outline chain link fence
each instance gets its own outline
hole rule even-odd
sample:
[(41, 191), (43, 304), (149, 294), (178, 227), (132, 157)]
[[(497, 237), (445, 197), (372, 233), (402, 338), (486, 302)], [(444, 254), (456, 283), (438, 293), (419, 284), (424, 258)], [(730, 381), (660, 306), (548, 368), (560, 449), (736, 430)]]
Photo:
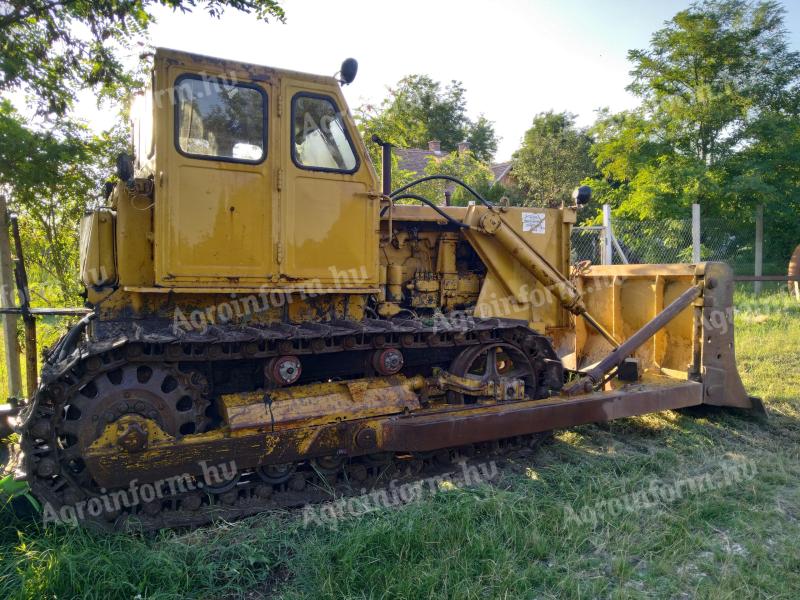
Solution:
[[(681, 263), (690, 263), (693, 259), (692, 219), (633, 220), (614, 218), (611, 224), (613, 235), (612, 264)], [(700, 259), (704, 261), (719, 261), (728, 263), (737, 275), (750, 275), (754, 274), (755, 254), (755, 218), (751, 217), (738, 224), (735, 231), (727, 220), (716, 218), (700, 219)], [(585, 260), (602, 265), (606, 232), (604, 226), (578, 226), (573, 229), (571, 240), (573, 263)], [(764, 255), (763, 274), (785, 275), (787, 262)], [(770, 233), (765, 224), (765, 237)]]
[(602, 226), (577, 226), (572, 229), (571, 240), (571, 263), (576, 264), (581, 261), (589, 261), (593, 264), (602, 264), (602, 252), (604, 229)]

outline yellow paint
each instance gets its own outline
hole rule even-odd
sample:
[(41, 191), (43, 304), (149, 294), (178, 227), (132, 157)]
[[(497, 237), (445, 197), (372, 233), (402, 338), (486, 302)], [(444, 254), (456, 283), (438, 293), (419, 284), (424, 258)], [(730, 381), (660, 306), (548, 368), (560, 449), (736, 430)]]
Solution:
[(112, 284), (117, 281), (115, 237), (115, 216), (112, 210), (105, 209), (98, 209), (87, 213), (81, 220), (80, 231), (80, 278), (84, 285), (89, 287)]
[(279, 389), (269, 392), (269, 404), (264, 391), (223, 395), (221, 401), (223, 418), (232, 431), (241, 429), (262, 427), (278, 429), (301, 426), (305, 427), (335, 422), (396, 413), (420, 408), (419, 399), (414, 390), (424, 385), (421, 376), (410, 379), (400, 376), (388, 378), (314, 384)]

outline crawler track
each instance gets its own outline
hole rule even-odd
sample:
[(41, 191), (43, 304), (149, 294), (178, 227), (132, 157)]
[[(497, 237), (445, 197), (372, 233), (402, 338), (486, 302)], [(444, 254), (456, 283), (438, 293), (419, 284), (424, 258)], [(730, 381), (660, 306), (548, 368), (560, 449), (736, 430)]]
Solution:
[[(254, 466), (237, 471), (235, 479), (208, 483), (200, 478), (184, 476), (178, 466), (174, 479), (155, 481), (156, 498), (126, 502), (119, 494), (116, 502), (107, 502), (109, 495), (126, 491), (98, 488), (81, 456), (105, 425), (127, 415), (136, 414), (156, 420), (165, 431), (176, 436), (211, 430), (222, 425), (213, 405), (219, 394), (256, 389), (263, 385), (263, 364), (266, 359), (290, 353), (303, 358), (302, 383), (372, 376), (366, 357), (379, 348), (399, 347), (406, 358), (403, 374), (429, 374), (434, 367), (448, 368), (463, 350), (485, 344), (506, 343), (526, 353), (537, 370), (530, 383), (532, 396), (543, 397), (550, 391), (544, 361), (557, 359), (548, 340), (517, 321), (497, 319), (470, 319), (466, 322), (401, 320), (339, 321), (320, 324), (217, 328), (201, 333), (174, 335), (162, 323), (110, 333), (100, 325), (91, 336), (102, 341), (83, 341), (45, 366), (39, 391), (24, 415), (20, 428), (24, 470), (35, 495), (57, 512), (64, 506), (85, 506), (94, 497), (107, 499), (101, 514), (88, 519), (104, 527), (152, 529), (199, 526), (215, 518), (234, 519), (272, 508), (292, 508), (352, 494), (399, 479), (427, 477), (459, 459), (487, 455), (506, 448), (540, 443), (540, 435), (418, 455), (406, 453), (354, 456), (334, 460), (316, 457), (281, 466)], [(127, 402), (129, 386), (136, 386), (135, 398)]]

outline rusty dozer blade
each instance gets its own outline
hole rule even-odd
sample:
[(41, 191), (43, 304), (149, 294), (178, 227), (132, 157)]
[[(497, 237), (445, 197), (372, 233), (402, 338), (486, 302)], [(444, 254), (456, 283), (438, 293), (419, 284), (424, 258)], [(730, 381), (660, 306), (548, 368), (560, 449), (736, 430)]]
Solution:
[[(733, 301), (734, 281), (731, 269), (724, 263), (618, 265), (591, 266), (570, 281), (540, 253), (501, 211), (472, 206), (468, 210), (464, 220), (470, 227), (471, 242), (479, 249), (490, 243), (497, 244), (540, 284), (565, 309), (575, 316), (575, 335), (560, 331), (559, 354), (567, 367), (584, 373), (588, 378), (566, 388), (573, 393), (592, 390), (630, 354), (636, 358), (647, 376), (657, 376), (703, 383), (703, 404), (735, 407), (765, 411), (760, 400), (749, 397), (745, 391), (736, 367), (733, 330)], [(507, 269), (503, 278), (512, 287), (512, 282), (525, 283), (513, 269)]]
[[(592, 390), (606, 378), (612, 375), (628, 357), (693, 303), (703, 293), (703, 284), (696, 284), (685, 291), (666, 308), (643, 326), (621, 344), (613, 348), (611, 352), (598, 363), (583, 371), (583, 376), (566, 387), (564, 393), (571, 395)], [(638, 379), (638, 363), (634, 363), (637, 365), (633, 380)]]
[(575, 353), (570, 358), (576, 368), (596, 383), (599, 376), (606, 374), (628, 356), (636, 357), (644, 374), (700, 382), (703, 386), (703, 404), (751, 409), (764, 413), (762, 402), (746, 393), (736, 366), (734, 341), (733, 308), (734, 281), (732, 271), (725, 263), (709, 263), (690, 265), (614, 265), (592, 266), (578, 277), (577, 284), (589, 312), (622, 343), (618, 352), (591, 327), (576, 319)]

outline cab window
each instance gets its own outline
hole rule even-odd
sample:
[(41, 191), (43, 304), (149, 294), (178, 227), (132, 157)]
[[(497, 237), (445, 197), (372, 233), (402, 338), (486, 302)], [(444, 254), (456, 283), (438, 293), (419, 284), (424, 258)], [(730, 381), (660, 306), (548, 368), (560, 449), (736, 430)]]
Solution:
[(131, 108), (131, 115), (133, 144), (136, 168), (141, 169), (149, 158), (153, 156), (154, 147), (153, 142), (153, 113), (152, 88), (148, 85), (143, 94), (134, 95)]
[(253, 85), (228, 83), (216, 78), (191, 76), (183, 76), (176, 81), (176, 129), (175, 133), (177, 149), (183, 154), (199, 158), (242, 162), (257, 163), (265, 159), (267, 144), (267, 100), (265, 92)]
[(293, 137), (292, 152), (293, 160), (298, 167), (315, 170), (351, 173), (357, 170), (358, 162), (354, 147), (346, 128), (342, 117), (332, 98), (315, 94), (299, 93), (292, 98)]

